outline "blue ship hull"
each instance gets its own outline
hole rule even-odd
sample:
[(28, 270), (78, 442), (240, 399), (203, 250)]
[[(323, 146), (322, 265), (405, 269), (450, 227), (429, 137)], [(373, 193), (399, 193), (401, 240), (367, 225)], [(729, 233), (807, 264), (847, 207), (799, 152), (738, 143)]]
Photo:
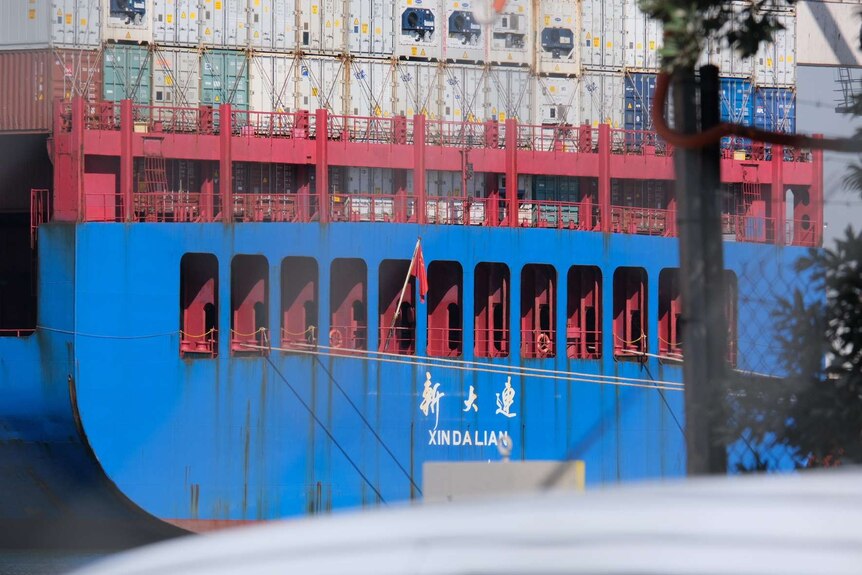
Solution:
[[(678, 267), (677, 239), (571, 231), (356, 223), (322, 224), (55, 224), (39, 227), (38, 330), (26, 339), (0, 339), (0, 385), (5, 397), (0, 408), (0, 479), (7, 488), (2, 508), (7, 522), (49, 520), (64, 513), (105, 517), (150, 516), (192, 529), (420, 498), (423, 461), (499, 460), (496, 444), (504, 434), (513, 441), (513, 459), (583, 459), (588, 486), (640, 479), (683, 475), (685, 468), (683, 393), (661, 383), (682, 381), (679, 364), (660, 361), (656, 325), (659, 271)], [(336, 357), (274, 350), (268, 354), (232, 355), (228, 338), (220, 338), (217, 358), (180, 356), (180, 261), (186, 253), (208, 253), (217, 256), (219, 302), (230, 302), (231, 260), (237, 254), (260, 254), (268, 260), (270, 293), (279, 294), (281, 261), (288, 256), (314, 257), (319, 265), (320, 302), (329, 302), (330, 264), (336, 258), (363, 258), (367, 265), (368, 334), (378, 334), (378, 270), (383, 259), (409, 259), (417, 236), (421, 236), (426, 264), (436, 260), (458, 261), (463, 268), (464, 318), (473, 317), (473, 272), (479, 262), (504, 262), (511, 271), (511, 292), (517, 302), (522, 266), (537, 263), (553, 265), (562, 279), (571, 265), (597, 266), (605, 279), (602, 318), (612, 318), (611, 277), (621, 265), (645, 268), (648, 279), (648, 360), (615, 361), (609, 320), (604, 320), (602, 360), (520, 358), (519, 330), (511, 329), (510, 357), (491, 360), (473, 358), (473, 334), (465, 321), (462, 361), (488, 362), (489, 370), (466, 368), (463, 364), (404, 357), (401, 363), (374, 360), (371, 356)], [(757, 303), (768, 281), (793, 286), (792, 263), (804, 249), (727, 242), (724, 264), (737, 275), (741, 320), (767, 326), (771, 307)], [(747, 353), (765, 333), (739, 332), (739, 370), (765, 369), (763, 354)], [(538, 371), (510, 377), (514, 400), (503, 409), (497, 402), (506, 385), (506, 370), (524, 368), (570, 373), (565, 377), (542, 377)], [(426, 371), (442, 393), (436, 411), (422, 409)], [(416, 314), (416, 349), (425, 356), (427, 316), (421, 303)], [(70, 505), (81, 491), (96, 493), (105, 506)], [(230, 305), (219, 307), (218, 325), (230, 326)], [(268, 306), (270, 326), (281, 325), (279, 305)], [(321, 304), (320, 333), (330, 330), (325, 304)], [(557, 326), (566, 326), (565, 304), (555, 309)], [(465, 407), (471, 385), (476, 393), (476, 410)], [(559, 301), (566, 301), (563, 280), (557, 288)], [(758, 274), (745, 273), (754, 264)]]

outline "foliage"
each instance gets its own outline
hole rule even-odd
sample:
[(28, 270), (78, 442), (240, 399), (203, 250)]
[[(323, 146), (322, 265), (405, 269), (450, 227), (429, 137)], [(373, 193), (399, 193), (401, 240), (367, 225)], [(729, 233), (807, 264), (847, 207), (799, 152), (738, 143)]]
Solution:
[(797, 272), (809, 274), (815, 292), (826, 295), (822, 301), (805, 301), (801, 292), (796, 291), (790, 299), (781, 301), (776, 317), (782, 355), (781, 359), (789, 374), (785, 379), (766, 381), (741, 380), (730, 395), (735, 424), (725, 431), (728, 439), (744, 436), (752, 444), (774, 448), (779, 446), (793, 451), (802, 465), (810, 467), (862, 462), (862, 235), (849, 228), (833, 249), (813, 250), (797, 264)]
[(793, 4), (795, 0), (753, 0), (742, 3), (733, 3), (723, 0), (640, 0), (640, 7), (648, 15), (662, 22), (664, 26), (664, 45), (661, 51), (663, 69), (667, 71), (694, 67), (703, 49), (707, 38), (720, 38), (729, 48), (738, 50), (744, 57), (755, 54), (760, 43), (771, 40), (773, 33), (782, 28), (770, 10), (785, 9)]

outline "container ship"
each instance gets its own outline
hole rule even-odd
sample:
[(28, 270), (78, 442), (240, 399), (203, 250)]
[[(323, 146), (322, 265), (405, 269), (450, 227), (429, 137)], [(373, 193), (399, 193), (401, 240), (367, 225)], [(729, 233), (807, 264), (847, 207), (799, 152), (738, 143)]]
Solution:
[[(583, 460), (587, 485), (684, 474), (681, 313), (673, 149), (654, 135), (649, 118), (663, 31), (630, 0), (511, 0), (492, 23), (478, 15), (484, 6), (458, 0), (23, 0), (0, 5), (0, 230), (4, 255), (0, 262), (0, 502), (4, 538), (20, 542), (49, 537), (52, 527), (67, 524), (109, 535), (128, 530), (129, 518), (154, 518), (144, 531), (203, 530), (246, 522), (421, 498), (422, 463), (434, 460), (497, 460), (499, 443), (510, 443), (514, 458)], [(789, 264), (822, 239), (822, 159), (819, 152), (728, 140), (722, 144), (723, 227), (728, 284), (729, 362), (738, 371), (778, 369), (757, 345), (770, 333), (739, 330), (739, 318), (767, 326), (772, 303), (760, 296), (772, 281), (794, 282)], [(754, 57), (743, 60), (723, 46), (708, 44), (703, 60), (720, 65), (723, 119), (781, 131), (795, 130), (795, 11), (779, 13), (785, 28)]]

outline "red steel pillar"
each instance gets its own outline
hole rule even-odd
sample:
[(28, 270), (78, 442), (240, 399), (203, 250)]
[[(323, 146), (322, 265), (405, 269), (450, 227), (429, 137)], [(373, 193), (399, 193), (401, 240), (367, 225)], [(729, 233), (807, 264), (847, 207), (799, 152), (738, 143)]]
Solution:
[(299, 222), (307, 222), (311, 220), (310, 202), (310, 179), (309, 174), (311, 169), (307, 164), (295, 165), (295, 190), (297, 197), (297, 205), (296, 216)]
[(207, 222), (213, 221), (214, 213), (214, 172), (212, 162), (204, 160), (201, 164), (201, 186), (200, 190), (201, 198), (201, 217), (202, 221)]
[(228, 222), (233, 220), (233, 194), (232, 161), (232, 116), (230, 104), (222, 104), (219, 109), (220, 148), (219, 165), (219, 192), (221, 200), (221, 211), (222, 221)]
[(505, 120), (505, 161), (506, 185), (505, 189), (508, 214), (508, 225), (511, 227), (518, 227), (518, 199), (517, 195), (518, 189), (517, 155), (518, 131), (517, 120), (510, 118)]
[(416, 211), (416, 220), (420, 225), (426, 223), (426, 185), (425, 162), (426, 130), (426, 120), (425, 115), (414, 115), (413, 124), (414, 129), (413, 138), (414, 158), (413, 181), (413, 186), (414, 196), (417, 204)]
[(398, 223), (404, 223), (408, 221), (407, 208), (407, 175), (405, 170), (395, 169), (393, 172), (393, 187), (395, 194), (395, 208), (394, 221)]
[(329, 200), (328, 147), (328, 113), (326, 109), (316, 109), (316, 126), (315, 130), (316, 136), (316, 151), (315, 176), (316, 190), (318, 198), (318, 204), (319, 219), (320, 223), (327, 223), (329, 220), (331, 205)]
[(599, 165), (598, 184), (599, 208), (601, 229), (604, 233), (612, 231), (611, 212), (611, 188), (610, 165), (611, 141), (610, 124), (599, 124), (598, 141)]
[(771, 202), (771, 213), (774, 224), (774, 241), (776, 245), (781, 246), (785, 244), (785, 237), (787, 226), (785, 221), (786, 213), (785, 192), (783, 178), (783, 163), (784, 151), (782, 146), (776, 145), (772, 145), (772, 167)]
[[(58, 221), (77, 221), (84, 216), (83, 195), (82, 197), (83, 158), (84, 102), (82, 98), (75, 96), (72, 101), (71, 118), (64, 118), (63, 104), (59, 100), (55, 100), (54, 115), (54, 132), (56, 140), (54, 148), (54, 219)], [(68, 138), (63, 146), (62, 135), (68, 131)], [(66, 129), (66, 121), (71, 122)]]
[(497, 173), (486, 173), (485, 178), (486, 202), (484, 224), (488, 226), (497, 226), (500, 224), (499, 215), (499, 178)]
[(123, 99), (120, 104), (120, 178), (119, 185), (123, 208), (123, 220), (130, 223), (134, 218), (134, 181), (133, 142), (134, 124), (132, 104), (132, 99)]
[[(823, 179), (824, 161), (822, 149), (816, 149), (812, 151), (813, 169), (813, 181), (809, 191), (809, 203), (812, 207), (814, 214), (812, 220), (814, 228), (813, 230), (814, 236), (813, 238), (814, 246), (818, 247), (822, 246), (824, 200)], [(814, 138), (823, 138), (822, 134), (815, 134)]]

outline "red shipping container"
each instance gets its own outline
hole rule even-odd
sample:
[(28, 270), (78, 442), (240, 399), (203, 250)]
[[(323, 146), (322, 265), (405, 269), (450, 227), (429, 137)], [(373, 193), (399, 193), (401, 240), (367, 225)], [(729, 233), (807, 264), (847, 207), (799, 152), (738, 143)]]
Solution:
[(101, 50), (65, 50), (49, 49), (0, 52), (0, 133), (46, 133), (52, 130), (52, 103), (55, 98), (70, 99), (77, 94), (91, 101), (100, 100), (102, 93), (102, 73)]

